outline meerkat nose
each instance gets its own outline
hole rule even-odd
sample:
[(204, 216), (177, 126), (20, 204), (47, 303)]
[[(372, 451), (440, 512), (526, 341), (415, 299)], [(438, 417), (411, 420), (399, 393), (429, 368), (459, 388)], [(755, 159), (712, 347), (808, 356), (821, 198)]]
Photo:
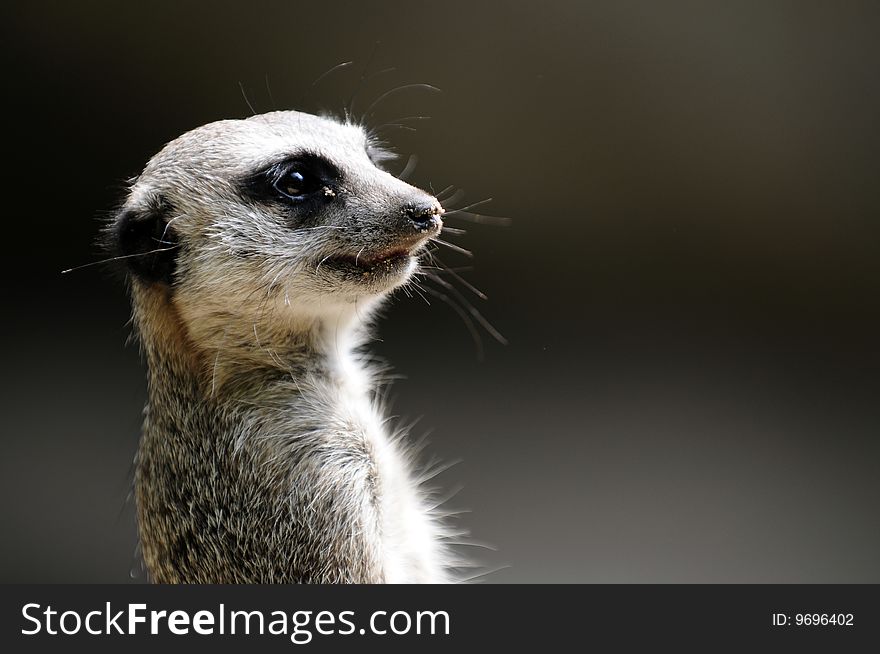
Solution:
[(438, 201), (432, 199), (432, 201), (408, 206), (405, 210), (407, 216), (418, 231), (423, 231), (438, 227), (441, 223), (440, 216), (445, 212)]

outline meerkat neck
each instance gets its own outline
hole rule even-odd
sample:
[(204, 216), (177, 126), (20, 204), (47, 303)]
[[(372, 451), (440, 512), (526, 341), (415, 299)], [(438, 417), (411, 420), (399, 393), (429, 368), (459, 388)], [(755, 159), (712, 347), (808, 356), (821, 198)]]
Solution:
[(190, 321), (186, 328), (175, 304), (162, 288), (137, 289), (135, 319), (151, 376), (151, 389), (170, 380), (188, 379), (187, 386), (202, 388), (202, 393), (219, 401), (228, 394), (237, 395), (248, 388), (259, 389), (254, 380), (268, 381), (276, 377), (291, 380), (314, 377), (359, 377), (363, 367), (353, 353), (365, 340), (368, 329), (365, 318), (370, 314), (345, 307), (268, 326), (256, 321), (252, 324), (235, 327), (232, 321), (224, 323), (215, 313), (210, 321)]

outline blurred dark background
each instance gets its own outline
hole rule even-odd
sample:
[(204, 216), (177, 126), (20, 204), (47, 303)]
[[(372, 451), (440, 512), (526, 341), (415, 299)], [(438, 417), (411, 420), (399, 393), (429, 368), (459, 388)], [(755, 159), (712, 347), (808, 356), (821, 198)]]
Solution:
[[(276, 108), (341, 109), (366, 73), (397, 67), (362, 84), (355, 110), (398, 84), (427, 81), (444, 92), (401, 91), (383, 102), (374, 122), (423, 113), (433, 119), (386, 135), (403, 155), (417, 153), (421, 161), (411, 181), (438, 189), (452, 183), (468, 191), (462, 203), (494, 197), (486, 212), (513, 218), (510, 228), (447, 222), (470, 232), (449, 238), (477, 253), (474, 262), (450, 252), (446, 264), (476, 267), (464, 275), (490, 297), (472, 301), (511, 342), (504, 348), (485, 334), (482, 361), (467, 328), (450, 307), (399, 297), (382, 323), (377, 351), (407, 378), (394, 385), (395, 413), (420, 420), (415, 432), (432, 431), (427, 456), (463, 461), (437, 478), (450, 491), (462, 486), (449, 505), (472, 510), (460, 522), (498, 551), (473, 550), (496, 582), (880, 582), (880, 348), (880, 193), (880, 22), (876, 3), (742, 2), (420, 2), (347, 3), (7, 3), (3, 23), (5, 156), (3, 449), (0, 458), (0, 581), (129, 581), (136, 566), (134, 508), (126, 501), (145, 394), (144, 371), (128, 338), (128, 306), (122, 284), (100, 265), (61, 276), (63, 269), (97, 260), (98, 219), (120, 200), (123, 186), (164, 143), (201, 123), (249, 114), (239, 83), (258, 112)], [(312, 81), (341, 61), (355, 61), (307, 91)]]

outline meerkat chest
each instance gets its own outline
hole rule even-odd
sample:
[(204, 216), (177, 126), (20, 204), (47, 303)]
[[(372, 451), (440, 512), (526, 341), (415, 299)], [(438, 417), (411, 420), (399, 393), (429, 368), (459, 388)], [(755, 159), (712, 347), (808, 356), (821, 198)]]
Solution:
[(374, 525), (377, 550), (380, 554), (385, 580), (390, 583), (434, 582), (443, 580), (440, 535), (412, 469), (410, 460), (401, 444), (400, 435), (389, 430), (387, 419), (365, 391), (357, 385), (349, 384), (340, 387), (333, 412), (335, 417), (329, 421), (347, 443), (342, 446), (366, 454), (371, 471), (365, 478), (363, 493), (370, 498), (365, 518)]

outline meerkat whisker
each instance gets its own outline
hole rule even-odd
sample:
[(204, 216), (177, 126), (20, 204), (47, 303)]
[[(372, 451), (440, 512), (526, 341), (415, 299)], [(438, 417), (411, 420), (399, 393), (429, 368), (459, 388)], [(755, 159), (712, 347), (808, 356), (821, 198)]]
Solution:
[(442, 90), (434, 85), (423, 83), (412, 83), (398, 86), (391, 89), (382, 94), (376, 99), (371, 104), (366, 110), (363, 115), (367, 121), (372, 117), (374, 109), (383, 101), (389, 97), (402, 91), (410, 89), (418, 89), (427, 90), (433, 92), (442, 92)]
[(374, 79), (382, 75), (395, 71), (396, 67), (389, 67), (368, 75), (366, 73), (376, 53), (378, 43), (377, 41), (364, 67), (357, 85), (349, 98), (345, 106), (345, 116), (347, 120), (354, 116), (354, 103), (357, 97), (363, 89), (366, 82)]
[(453, 277), (479, 298), (483, 300), (488, 300), (488, 296), (486, 294), (459, 275), (456, 271), (444, 265), (444, 263), (435, 254), (434, 258), (443, 270), (450, 273)]
[(453, 285), (439, 277), (432, 276), (433, 280), (438, 283), (450, 292), (463, 304), (465, 308), (486, 330), (497, 341), (503, 345), (508, 345), (507, 339), (486, 319), (482, 315)]
[(416, 154), (411, 154), (408, 158), (404, 168), (396, 177), (404, 181), (408, 179), (415, 170), (418, 163), (418, 158)]
[(488, 203), (492, 201), (492, 198), (487, 198), (458, 209), (452, 209), (444, 212), (444, 215), (448, 215), (453, 214), (460, 212), (467, 212), (471, 209)]
[(459, 210), (455, 210), (444, 213), (444, 218), (447, 217), (465, 220), (473, 223), (504, 227), (509, 226), (512, 221), (509, 217), (495, 216), (484, 214), (480, 214)]
[[(439, 193), (437, 199), (447, 206), (451, 206), (462, 199), (466, 194), (464, 190), (459, 188), (454, 190), (450, 196), (446, 198), (441, 198)], [(450, 186), (449, 189), (455, 188)], [(444, 213), (450, 213), (448, 211)]]
[(240, 88), (242, 96), (245, 102), (251, 111), (252, 115), (257, 115), (257, 111), (254, 108), (248, 97), (243, 84), (240, 80), (238, 84)]
[(61, 271), (61, 274), (65, 274), (85, 268), (133, 258), (147, 256), (159, 253), (168, 252), (173, 250), (179, 247), (179, 245), (175, 245), (165, 248), (159, 248), (144, 252), (115, 256), (96, 261), (83, 264), (67, 269)]
[[(403, 126), (401, 124), (407, 121), (415, 121), (430, 120), (431, 116), (406, 116), (400, 118), (394, 119), (388, 122), (371, 128), (371, 131), (377, 132), (382, 129), (390, 126), (399, 127)], [(438, 194), (434, 193), (435, 197)]]
[(455, 244), (448, 242), (437, 237), (430, 238), (431, 241), (445, 246), (450, 249), (465, 255), (466, 256), (473, 258), (473, 252)]
[(434, 195), (439, 201), (443, 202), (442, 196), (449, 191), (455, 187), (453, 185), (449, 185), (440, 191), (438, 192), (434, 191), (433, 187), (429, 182), (429, 187)]
[(332, 258), (333, 254), (329, 255), (328, 255), (321, 260), (317, 265), (315, 271), (316, 276), (318, 273), (319, 268), (327, 261)]
[(276, 110), (277, 108), (270, 85), (269, 76), (269, 72), (265, 72), (264, 78), (265, 86), (272, 110)]
[(430, 306), (430, 301), (425, 297), (424, 292), (425, 290), (423, 286), (413, 279), (410, 283), (413, 289), (422, 299), (426, 304)]
[(381, 129), (395, 128), (398, 129), (413, 132), (419, 131), (414, 127), (406, 125), (400, 124), (391, 123), (387, 123), (380, 128), (376, 128), (376, 133)]
[(473, 339), (477, 354), (477, 358), (482, 361), (484, 356), (482, 340), (474, 322), (466, 312), (447, 295), (436, 289), (426, 286), (421, 287), (427, 294), (437, 298), (450, 306), (455, 312), (461, 318)]
[(337, 71), (347, 67), (353, 64), (353, 61), (343, 61), (333, 66), (313, 80), (301, 97), (294, 103), (294, 107), (301, 107), (310, 94), (318, 84), (330, 75)]

